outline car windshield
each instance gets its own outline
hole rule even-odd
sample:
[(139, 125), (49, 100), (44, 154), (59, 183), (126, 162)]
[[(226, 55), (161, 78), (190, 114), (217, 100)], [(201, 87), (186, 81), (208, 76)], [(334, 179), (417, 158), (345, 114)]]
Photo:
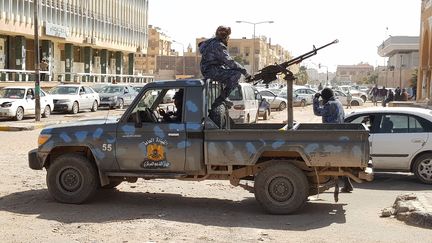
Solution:
[(23, 99), (25, 95), (25, 89), (13, 88), (8, 88), (0, 90), (0, 98), (17, 99)]
[(121, 93), (123, 91), (123, 87), (119, 86), (107, 86), (103, 88), (101, 92), (102, 93)]
[(78, 88), (79, 87), (64, 86), (56, 87), (51, 90), (51, 94), (64, 94), (68, 95), (73, 94), (77, 94)]

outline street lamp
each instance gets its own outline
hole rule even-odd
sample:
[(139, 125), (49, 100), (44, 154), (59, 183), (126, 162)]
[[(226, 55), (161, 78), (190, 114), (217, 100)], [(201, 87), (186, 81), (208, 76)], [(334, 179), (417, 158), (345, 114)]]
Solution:
[(183, 77), (185, 74), (185, 57), (184, 44), (175, 40), (173, 40), (173, 43), (176, 43), (181, 45), (182, 47), (182, 51), (183, 59), (182, 57), (183, 61)]
[(252, 64), (252, 73), (255, 73), (255, 37), (256, 25), (261, 24), (267, 23), (270, 24), (275, 22), (273, 21), (266, 21), (256, 22), (240, 21), (236, 21), (236, 23), (244, 23), (253, 25), (253, 47)]

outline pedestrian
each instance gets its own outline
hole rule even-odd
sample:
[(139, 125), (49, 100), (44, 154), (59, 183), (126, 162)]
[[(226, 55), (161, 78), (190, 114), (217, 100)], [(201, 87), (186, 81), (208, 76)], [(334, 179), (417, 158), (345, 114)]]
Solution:
[[(333, 91), (329, 88), (324, 88), (320, 93), (316, 93), (313, 100), (313, 108), (314, 114), (318, 116), (322, 116), (322, 123), (344, 123), (344, 111), (343, 106), (339, 100), (335, 98)], [(346, 192), (348, 193), (352, 191), (353, 187), (349, 178), (343, 176), (344, 186), (341, 190), (342, 192)], [(322, 97), (322, 106), (320, 106), (319, 98)]]
[(400, 101), (408, 101), (408, 94), (405, 88), (404, 87), (401, 91), (400, 97)]
[(411, 99), (412, 100), (414, 100), (415, 102), (416, 98), (417, 88), (415, 84), (412, 88), (412, 94), (413, 92)]
[(396, 101), (400, 101), (401, 99), (401, 91), (400, 87), (397, 87), (395, 90), (394, 100)]
[(223, 103), (229, 108), (233, 105), (229, 98), (230, 93), (238, 85), (241, 75), (244, 75), (246, 79), (250, 79), (251, 76), (244, 67), (233, 59), (229, 54), (227, 48), (229, 39), (231, 32), (231, 27), (219, 26), (216, 31), (215, 37), (199, 43), (199, 50), (202, 56), (200, 67), (202, 74), (205, 79), (211, 79), (220, 82), (225, 86), (220, 95), (213, 103), (212, 108), (216, 107)]
[(44, 72), (47, 72), (49, 68), (49, 66), (47, 60), (44, 58), (43, 58), (41, 63), (40, 64), (40, 71), (42, 71), (42, 73), (40, 75), (40, 80), (43, 81), (47, 81), (45, 80), (46, 76), (46, 73)]
[(353, 108), (351, 107), (352, 95), (349, 89), (348, 88), (347, 95), (347, 109), (349, 108)]
[(375, 87), (373, 87), (371, 92), (372, 94), (372, 100), (375, 106), (377, 106), (377, 101), (379, 92), (378, 85), (375, 85)]
[(383, 107), (386, 107), (388, 103), (394, 101), (394, 94), (392, 90), (390, 89), (389, 88), (388, 94), (386, 98), (383, 102)]
[(320, 83), (318, 87), (318, 91), (321, 91), (323, 88), (322, 83)]

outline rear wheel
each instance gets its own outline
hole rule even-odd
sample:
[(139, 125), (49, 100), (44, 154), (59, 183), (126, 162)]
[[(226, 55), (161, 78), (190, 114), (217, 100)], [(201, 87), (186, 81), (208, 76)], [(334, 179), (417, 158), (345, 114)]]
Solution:
[(123, 109), (124, 107), (124, 100), (122, 99), (120, 99), (117, 107), (120, 109)]
[(354, 100), (355, 101), (351, 101), (351, 106), (358, 106), (361, 104), (359, 102)]
[(418, 158), (417, 158), (413, 166), (413, 172), (417, 178), (421, 181), (426, 184), (432, 184), (432, 152), (427, 154), (422, 155)]
[(23, 119), (24, 115), (24, 111), (23, 107), (18, 107), (16, 111), (16, 113), (14, 119), (17, 121), (19, 121)]
[(42, 115), (43, 118), (47, 118), (49, 117), (51, 113), (51, 109), (50, 106), (47, 105), (44, 110), (43, 114)]
[(365, 102), (367, 101), (367, 97), (363, 95), (362, 97), (361, 95), (361, 99), (364, 101), (362, 102)]
[(272, 214), (288, 214), (293, 213), (303, 207), (308, 197), (309, 185), (305, 174), (299, 169), (292, 164), (273, 163), (268, 166), (258, 173), (258, 174), (255, 178), (254, 186), (255, 198), (266, 211)]
[(286, 103), (285, 102), (281, 102), (278, 108), (280, 111), (284, 110), (286, 107)]
[(93, 196), (99, 184), (97, 180), (97, 173), (96, 169), (87, 158), (78, 154), (65, 154), (55, 159), (53, 163), (49, 166), (47, 176), (47, 182), (48, 190), (52, 197), (56, 200), (63, 203), (79, 204), (85, 202)]

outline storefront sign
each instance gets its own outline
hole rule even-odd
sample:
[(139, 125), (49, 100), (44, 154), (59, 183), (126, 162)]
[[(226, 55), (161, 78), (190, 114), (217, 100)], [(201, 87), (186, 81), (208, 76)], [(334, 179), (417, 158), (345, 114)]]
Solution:
[(53, 36), (57, 37), (64, 38), (68, 37), (69, 32), (69, 28), (64, 26), (57, 25), (45, 22), (45, 34), (49, 36)]

